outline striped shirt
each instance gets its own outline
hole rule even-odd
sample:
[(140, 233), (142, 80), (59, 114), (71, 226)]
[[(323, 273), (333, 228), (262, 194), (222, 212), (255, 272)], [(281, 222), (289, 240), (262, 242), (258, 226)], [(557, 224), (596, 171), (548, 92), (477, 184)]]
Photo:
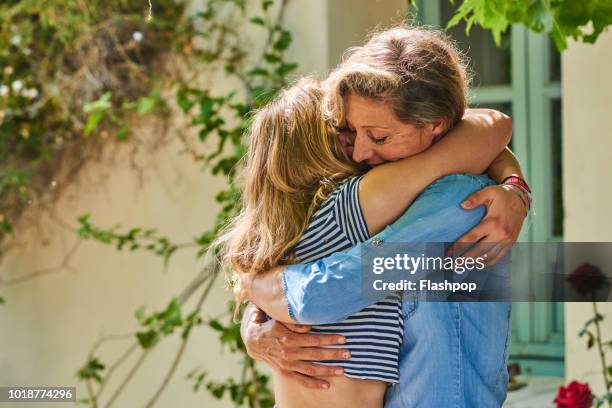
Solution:
[[(328, 347), (343, 348), (349, 349), (352, 357), (348, 360), (336, 360), (317, 363), (344, 367), (345, 376), (352, 378), (379, 380), (396, 384), (399, 380), (399, 352), (403, 336), (403, 320), (401, 310), (401, 295), (390, 296), (337, 323), (313, 326), (310, 332), (339, 334), (346, 337), (347, 344)], [(358, 243), (369, 239), (369, 233), (359, 204), (358, 189), (361, 177), (354, 177), (347, 180), (332, 193), (312, 217), (306, 230), (294, 250), (299, 261), (305, 263), (314, 261), (334, 253), (347, 250)]]

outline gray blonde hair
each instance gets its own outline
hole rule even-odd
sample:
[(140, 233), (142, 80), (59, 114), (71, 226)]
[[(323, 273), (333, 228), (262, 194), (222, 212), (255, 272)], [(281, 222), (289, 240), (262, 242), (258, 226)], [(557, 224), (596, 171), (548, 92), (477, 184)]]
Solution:
[(374, 33), (365, 45), (349, 49), (339, 67), (333, 71), (325, 82), (326, 94), (324, 101), (324, 110), (328, 119), (337, 127), (345, 127), (345, 118), (343, 98), (351, 92), (363, 97), (389, 102), (398, 118), (404, 122), (420, 126), (445, 120), (447, 129), (453, 126), (460, 121), (467, 106), (467, 97), (470, 81), (466, 58), (459, 52), (454, 42), (441, 31), (430, 28), (401, 25), (386, 30)]

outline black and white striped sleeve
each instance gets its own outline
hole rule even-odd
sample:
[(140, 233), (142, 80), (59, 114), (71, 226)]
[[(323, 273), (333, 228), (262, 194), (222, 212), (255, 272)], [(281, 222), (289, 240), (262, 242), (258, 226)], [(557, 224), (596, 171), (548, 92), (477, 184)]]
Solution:
[(350, 241), (354, 245), (360, 242), (366, 241), (369, 237), (367, 226), (362, 212), (359, 200), (359, 184), (362, 178), (361, 176), (351, 178), (340, 187), (334, 203), (334, 217), (337, 224), (340, 229)]

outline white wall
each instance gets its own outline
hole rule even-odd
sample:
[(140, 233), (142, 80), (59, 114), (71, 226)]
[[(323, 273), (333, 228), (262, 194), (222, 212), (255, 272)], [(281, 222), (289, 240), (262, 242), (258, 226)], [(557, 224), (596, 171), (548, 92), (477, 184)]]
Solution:
[[(564, 131), (563, 146), (565, 226), (565, 240), (569, 242), (578, 241), (612, 241), (612, 182), (609, 178), (612, 174), (612, 132), (610, 128), (612, 111), (612, 81), (610, 77), (612, 62), (612, 30), (601, 36), (595, 45), (578, 43), (571, 43), (562, 60), (563, 76), (563, 125)], [(568, 381), (575, 379), (588, 382), (601, 396), (603, 384), (599, 360), (595, 350), (586, 351), (586, 340), (577, 336), (585, 321), (593, 316), (591, 303), (568, 303), (565, 308), (566, 318), (566, 377)], [(605, 339), (612, 340), (612, 303), (599, 303), (599, 311), (606, 316), (603, 329)], [(610, 273), (612, 269), (610, 254), (593, 261)]]

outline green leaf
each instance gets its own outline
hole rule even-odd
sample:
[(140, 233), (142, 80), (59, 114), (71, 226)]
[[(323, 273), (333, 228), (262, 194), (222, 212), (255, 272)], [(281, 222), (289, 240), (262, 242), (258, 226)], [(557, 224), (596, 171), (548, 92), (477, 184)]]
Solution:
[(2, 297), (0, 297), (0, 305), (4, 305), (6, 303), (4, 298)]
[(277, 68), (276, 72), (279, 76), (283, 77), (285, 76), (296, 69), (298, 65), (295, 63), (284, 63), (278, 68)]
[(259, 17), (254, 17), (250, 19), (250, 23), (251, 22), (254, 24), (262, 26), (265, 26), (265, 21), (263, 18)]
[(152, 97), (143, 97), (138, 100), (137, 107), (136, 109), (139, 114), (145, 114), (150, 112), (154, 110), (157, 105), (158, 101), (156, 98)]
[(137, 339), (139, 343), (143, 349), (148, 349), (152, 347), (156, 344), (159, 339), (158, 333), (152, 330), (151, 330), (144, 332), (140, 332), (136, 334)]
[(101, 372), (105, 369), (105, 365), (99, 361), (98, 357), (90, 357), (83, 367), (79, 369), (77, 373), (77, 377), (81, 380), (85, 380), (92, 379), (98, 383), (102, 382)]
[(209, 326), (213, 329), (217, 331), (224, 331), (224, 328), (218, 320), (212, 320), (209, 322)]
[(173, 298), (163, 313), (163, 319), (168, 326), (178, 326), (182, 324), (181, 311), (181, 307), (177, 299)]
[(284, 29), (281, 33), (280, 38), (273, 44), (273, 48), (280, 51), (286, 50), (288, 48), (292, 41), (292, 36), (290, 32), (285, 30)]
[(262, 3), (262, 7), (264, 11), (268, 11), (266, 10), (275, 2), (272, 0), (264, 0)]
[(145, 305), (142, 305), (135, 311), (134, 316), (137, 321), (141, 322), (144, 318), (145, 314)]
[(262, 68), (256, 68), (251, 70), (246, 74), (253, 76), (262, 76), (266, 77), (269, 76), (269, 72), (266, 69)]
[(591, 349), (594, 345), (595, 343), (595, 339), (594, 335), (590, 332), (587, 332), (588, 334), (587, 349)]
[(85, 104), (83, 109), (85, 113), (96, 112), (102, 112), (107, 110), (111, 108), (112, 106), (111, 100), (112, 92), (105, 92), (99, 99), (95, 101), (89, 102)]
[(118, 131), (116, 135), (117, 140), (122, 141), (127, 139), (127, 134), (128, 136), (129, 129), (127, 125), (123, 125)]
[(181, 88), (177, 93), (177, 103), (182, 110), (186, 113), (190, 111), (191, 109), (195, 104), (195, 102), (191, 99), (190, 98), (189, 90), (185, 88)]
[(447, 22), (446, 29), (452, 28), (453, 26), (457, 25), (460, 21), (464, 19), (470, 10), (466, 3), (464, 3), (458, 9), (451, 19)]
[(84, 135), (87, 136), (91, 134), (102, 120), (104, 117), (104, 113), (102, 112), (94, 112), (88, 117), (84, 130)]
[(274, 54), (270, 53), (266, 53), (264, 56), (265, 60), (269, 63), (272, 64), (277, 63), (281, 61), (281, 58), (278, 56)]

